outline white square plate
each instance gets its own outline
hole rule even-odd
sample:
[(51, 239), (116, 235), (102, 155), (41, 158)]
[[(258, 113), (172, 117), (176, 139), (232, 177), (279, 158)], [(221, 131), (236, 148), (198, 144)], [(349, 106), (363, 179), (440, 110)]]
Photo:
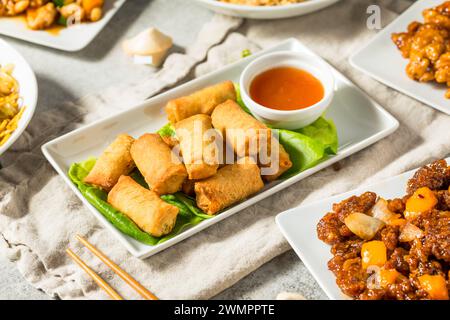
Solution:
[(84, 23), (71, 27), (62, 29), (56, 34), (43, 30), (32, 30), (28, 28), (25, 21), (21, 17), (5, 18), (0, 16), (0, 34), (16, 38), (41, 45), (65, 51), (78, 51), (86, 47), (106, 25), (123, 4), (127, 0), (106, 0), (104, 7), (104, 15), (101, 20), (94, 23)]
[[(296, 253), (307, 267), (321, 287), (330, 299), (338, 300), (343, 299), (351, 299), (342, 293), (336, 283), (336, 279), (333, 273), (328, 270), (327, 263), (333, 257), (330, 252), (331, 246), (319, 240), (317, 236), (316, 227), (320, 219), (332, 209), (332, 205), (341, 201), (354, 195), (359, 195), (367, 191), (371, 191), (384, 198), (391, 199), (404, 196), (407, 182), (417, 170), (416, 169), (371, 185), (362, 187), (333, 197), (285, 211), (276, 217), (276, 221), (283, 234)], [(449, 157), (446, 162), (450, 162)]]
[(0, 38), (0, 65), (6, 65), (10, 64), (14, 65), (13, 77), (16, 79), (19, 84), (20, 106), (26, 108), (20, 120), (19, 121), (17, 129), (13, 132), (11, 136), (0, 148), (0, 155), (7, 151), (25, 130), (32, 118), (35, 111), (38, 97), (38, 90), (37, 81), (34, 73), (30, 66), (22, 56), (12, 47)]
[(371, 41), (358, 51), (349, 59), (352, 66), (381, 82), (432, 107), (445, 113), (450, 115), (450, 99), (445, 99), (446, 87), (444, 84), (440, 85), (433, 83), (421, 83), (413, 80), (408, 77), (405, 70), (408, 63), (408, 59), (403, 58), (400, 52), (392, 41), (391, 36), (392, 33), (405, 32), (409, 24), (414, 21), (418, 21), (423, 22), (422, 13), (424, 9), (431, 8), (441, 4), (444, 0), (429, 0), (425, 1), (418, 1), (404, 12), (403, 14), (376, 35)]
[(125, 132), (135, 137), (147, 132), (154, 132), (168, 122), (164, 109), (165, 104), (171, 99), (186, 95), (204, 87), (226, 80), (232, 80), (237, 82), (242, 71), (252, 60), (266, 53), (271, 52), (289, 50), (314, 54), (297, 40), (290, 39), (274, 47), (260, 52), (217, 71), (189, 82), (155, 97), (137, 106), (119, 114), (83, 127), (45, 144), (42, 149), (45, 156), (83, 202), (90, 208), (92, 212), (128, 249), (135, 256), (145, 258), (169, 247), (263, 199), (344, 158), (370, 145), (395, 131), (398, 126), (398, 122), (380, 106), (356, 87), (339, 72), (334, 69), (337, 85), (337, 91), (327, 116), (333, 119), (337, 127), (340, 142), (338, 154), (314, 167), (286, 180), (278, 181), (265, 186), (263, 190), (249, 199), (236, 205), (165, 242), (154, 246), (149, 246), (139, 243), (121, 233), (116, 229), (92, 206), (88, 203), (66, 175), (71, 163), (82, 161), (92, 156), (99, 156), (109, 143), (119, 134)]

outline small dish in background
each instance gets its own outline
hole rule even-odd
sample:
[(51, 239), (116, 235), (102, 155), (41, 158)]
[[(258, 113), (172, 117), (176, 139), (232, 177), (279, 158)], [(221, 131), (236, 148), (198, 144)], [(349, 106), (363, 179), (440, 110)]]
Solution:
[(410, 23), (414, 21), (423, 21), (422, 13), (425, 9), (434, 7), (443, 3), (443, 0), (428, 0), (426, 1), (417, 1), (408, 9), (404, 12), (395, 20), (381, 31), (368, 43), (356, 52), (349, 60), (351, 65), (358, 70), (363, 72), (382, 83), (398, 91), (424, 103), (440, 111), (450, 115), (450, 100), (444, 97), (447, 89), (445, 85), (441, 85), (431, 82), (424, 83), (413, 80), (409, 78), (405, 70), (409, 60), (402, 57), (401, 53), (391, 39), (391, 34), (405, 31)]
[(235, 4), (226, 3), (216, 0), (193, 0), (200, 5), (220, 14), (228, 15), (238, 17), (254, 19), (277, 19), (286, 18), (303, 15), (317, 11), (329, 6), (339, 1), (340, 0), (309, 0), (294, 4), (275, 6), (254, 6)]
[(84, 23), (67, 28), (57, 29), (57, 33), (44, 30), (32, 30), (27, 27), (26, 23), (22, 17), (0, 17), (0, 34), (27, 41), (33, 43), (65, 51), (73, 52), (81, 50), (94, 40), (94, 39), (108, 23), (119, 9), (124, 4), (126, 0), (110, 0), (105, 2), (104, 9), (104, 16), (99, 21), (90, 23)]
[(34, 113), (36, 107), (38, 95), (38, 91), (36, 78), (30, 66), (20, 54), (4, 41), (0, 39), (0, 64), (5, 65), (12, 64), (14, 68), (12, 75), (17, 81), (19, 84), (19, 100), (21, 108), (26, 107), (19, 121), (16, 129), (12, 133), (8, 140), (4, 144), (0, 146), (0, 155), (2, 154), (16, 141), (26, 128)]
[[(335, 80), (331, 69), (328, 64), (318, 57), (308, 54), (290, 51), (267, 54), (255, 60), (246, 67), (241, 75), (240, 82), (241, 93), (243, 101), (257, 119), (269, 125), (280, 128), (291, 129), (298, 129), (306, 126), (312, 123), (316, 120), (327, 110), (333, 99), (335, 88)], [(309, 106), (301, 108), (296, 108), (292, 110), (278, 110), (268, 106), (256, 102), (251, 93), (251, 88), (255, 80), (264, 73), (282, 67), (287, 67), (296, 69), (310, 75), (319, 81), (323, 88), (323, 93), (321, 99), (317, 102)], [(281, 91), (286, 88), (280, 88)]]

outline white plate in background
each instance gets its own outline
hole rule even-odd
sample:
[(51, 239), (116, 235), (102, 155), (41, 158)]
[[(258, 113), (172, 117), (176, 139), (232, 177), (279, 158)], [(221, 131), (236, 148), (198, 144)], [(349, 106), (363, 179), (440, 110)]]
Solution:
[(105, 0), (104, 11), (104, 15), (101, 20), (91, 23), (85, 23), (67, 28), (63, 28), (56, 33), (43, 30), (32, 30), (28, 28), (23, 17), (0, 17), (0, 34), (23, 40), (37, 44), (65, 51), (78, 51), (86, 47), (106, 25), (110, 21), (113, 16), (125, 2), (127, 0)]
[(16, 141), (26, 128), (34, 113), (36, 107), (38, 95), (37, 81), (34, 73), (29, 65), (23, 57), (17, 51), (0, 38), (0, 65), (14, 64), (13, 77), (18, 81), (20, 88), (20, 102), (21, 106), (26, 108), (20, 120), (19, 121), (17, 129), (13, 132), (10, 138), (0, 148), (0, 155), (2, 154)]
[(450, 99), (445, 99), (445, 94), (447, 89), (445, 84), (437, 84), (433, 82), (423, 83), (410, 79), (407, 75), (405, 69), (409, 60), (402, 57), (401, 53), (391, 39), (391, 33), (405, 32), (409, 24), (414, 21), (423, 22), (423, 18), (422, 13), (424, 9), (431, 8), (443, 3), (443, 0), (428, 0), (426, 1), (418, 1), (403, 13), (394, 21), (375, 36), (369, 43), (365, 45), (350, 58), (350, 62), (352, 66), (381, 82), (434, 108), (450, 115)]
[(221, 2), (217, 0), (193, 0), (197, 3), (215, 12), (231, 16), (255, 19), (277, 19), (286, 18), (303, 15), (317, 11), (333, 4), (341, 0), (307, 0), (300, 3), (277, 6), (251, 6), (232, 4)]
[[(378, 196), (388, 199), (403, 197), (406, 192), (406, 185), (408, 180), (413, 176), (417, 169), (416, 169), (371, 185), (362, 187), (345, 193), (292, 209), (279, 214), (276, 218), (276, 221), (286, 239), (330, 299), (338, 300), (351, 298), (343, 294), (336, 283), (336, 278), (332, 272), (328, 269), (327, 263), (333, 257), (330, 252), (331, 246), (321, 241), (317, 236), (316, 227), (321, 218), (332, 210), (332, 205), (350, 197), (354, 195), (359, 195), (367, 191), (375, 192)], [(446, 160), (450, 164), (450, 157)]]
[(336, 90), (335, 97), (326, 116), (334, 120), (339, 134), (339, 150), (337, 155), (333, 156), (316, 166), (288, 179), (274, 182), (268, 185), (260, 192), (246, 200), (227, 209), (213, 218), (206, 220), (163, 243), (153, 246), (144, 245), (123, 234), (112, 225), (91, 205), (84, 198), (69, 178), (67, 173), (71, 164), (85, 160), (93, 156), (99, 156), (118, 134), (125, 132), (137, 138), (144, 133), (156, 131), (168, 122), (164, 109), (165, 105), (169, 100), (183, 96), (205, 87), (227, 80), (238, 82), (241, 72), (253, 60), (266, 53), (287, 50), (315, 54), (295, 39), (289, 39), (269, 49), (264, 50), (214, 72), (191, 81), (148, 100), (128, 110), (78, 129), (45, 144), (42, 148), (44, 154), (52, 165), (76, 194), (106, 228), (110, 230), (133, 255), (141, 258), (145, 258), (169, 247), (230, 216), (259, 201), (364, 148), (387, 136), (397, 129), (399, 122), (334, 68), (333, 72), (336, 78)]

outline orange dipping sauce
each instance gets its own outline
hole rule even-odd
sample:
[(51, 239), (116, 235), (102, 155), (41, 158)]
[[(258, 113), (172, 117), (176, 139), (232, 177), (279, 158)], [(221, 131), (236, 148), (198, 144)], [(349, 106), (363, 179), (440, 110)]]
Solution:
[(293, 67), (277, 67), (264, 72), (254, 78), (250, 86), (250, 95), (253, 100), (259, 104), (272, 109), (288, 111), (302, 109), (312, 106), (324, 98), (324, 88), (321, 82), (309, 72)]

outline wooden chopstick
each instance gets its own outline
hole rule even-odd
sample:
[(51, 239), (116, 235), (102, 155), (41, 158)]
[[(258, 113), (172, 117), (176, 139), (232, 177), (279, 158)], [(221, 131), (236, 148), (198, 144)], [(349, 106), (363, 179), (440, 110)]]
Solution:
[(122, 269), (116, 264), (108, 258), (99, 250), (87, 241), (86, 239), (79, 235), (75, 237), (88, 249), (115, 272), (119, 276), (146, 300), (158, 300), (158, 298), (147, 289), (138, 282), (130, 275)]
[(112, 299), (117, 300), (123, 300), (123, 298), (107, 283), (94, 271), (88, 266), (70, 249), (66, 249), (67, 254), (93, 279)]

